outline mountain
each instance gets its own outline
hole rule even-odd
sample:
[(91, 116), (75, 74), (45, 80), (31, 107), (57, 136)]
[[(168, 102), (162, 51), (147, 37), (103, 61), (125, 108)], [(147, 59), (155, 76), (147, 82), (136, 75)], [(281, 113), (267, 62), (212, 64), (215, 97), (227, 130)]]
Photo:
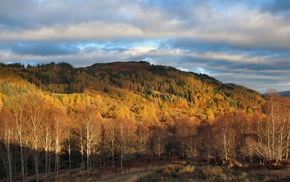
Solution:
[(282, 96), (286, 97), (290, 96), (290, 91), (285, 91), (281, 92), (277, 92)]
[[(290, 91), (284, 91), (280, 92), (278, 92), (276, 93), (283, 97), (289, 97), (290, 95)], [(269, 93), (265, 93), (262, 95), (267, 96), (269, 95)]]
[[(147, 62), (141, 61), (137, 62), (126, 62), (98, 63), (91, 66), (76, 68), (67, 63), (54, 63), (25, 67), (19, 64), (6, 65), (2, 64), (0, 66), (2, 77), (9, 77), (6, 75), (11, 75), (25, 80), (35, 85), (43, 91), (56, 94), (80, 94), (97, 93), (102, 98), (107, 97), (110, 103), (119, 102), (123, 102), (121, 105), (128, 108), (130, 113), (138, 114), (137, 110), (140, 105), (139, 101), (149, 103), (154, 105), (154, 109), (158, 113), (169, 113), (170, 117), (174, 117), (184, 115), (195, 117), (202, 119), (212, 119), (224, 113), (236, 110), (246, 110), (250, 112), (259, 109), (261, 104), (264, 100), (261, 94), (248, 88), (242, 86), (229, 83), (225, 84), (205, 74), (198, 74), (190, 72), (185, 72), (169, 66), (153, 65)], [(101, 111), (104, 117), (111, 117), (112, 115), (107, 115), (108, 111)], [(126, 99), (132, 97), (132, 103), (128, 103)], [(156, 113), (156, 118), (159, 117)]]

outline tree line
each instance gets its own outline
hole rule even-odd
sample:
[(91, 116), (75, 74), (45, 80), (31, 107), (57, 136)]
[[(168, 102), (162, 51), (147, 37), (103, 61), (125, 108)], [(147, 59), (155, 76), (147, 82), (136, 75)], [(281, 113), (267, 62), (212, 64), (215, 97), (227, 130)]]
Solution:
[(6, 95), (2, 95), (0, 106), (0, 155), (1, 159), (0, 166), (0, 172), (1, 178), (5, 178), (9, 181), (21, 180), (25, 181), (28, 176), (36, 175), (36, 180), (39, 181), (39, 175), (44, 173), (48, 179), (50, 171), (57, 175), (61, 169), (69, 170), (78, 168), (84, 170), (89, 175), (95, 168), (110, 167), (113, 172), (118, 168), (123, 172), (125, 159), (148, 154), (153, 154), (160, 157), (164, 155), (170, 156), (175, 155), (188, 160), (205, 159), (208, 163), (212, 162), (216, 163), (234, 158), (242, 162), (253, 163), (271, 161), (276, 161), (289, 158), (290, 130), (290, 105), (289, 98), (284, 98), (274, 93), (269, 94), (267, 101), (262, 107), (261, 111), (250, 112), (240, 111), (229, 112), (212, 120), (201, 120), (191, 117), (172, 117), (165, 120), (147, 120), (140, 118), (131, 119), (123, 116), (127, 114), (125, 109), (119, 117), (110, 117), (104, 118), (98, 109), (97, 105), (88, 98), (83, 102), (74, 101), (73, 105), (66, 105), (64, 101), (45, 93), (23, 87), (16, 93), (12, 90), (5, 90)]
[(203, 74), (199, 74), (181, 71), (167, 66), (153, 65), (143, 61), (139, 62), (118, 62), (102, 64), (101, 63), (82, 68), (75, 68), (71, 65), (67, 63), (54, 63), (23, 67), (25, 66), (19, 64), (5, 65), (0, 65), (0, 76), (2, 71), (4, 75), (16, 75), (34, 84), (44, 91), (55, 93), (67, 94), (76, 93), (83, 93), (88, 89), (103, 92), (110, 94), (114, 94), (116, 88), (136, 93), (148, 99), (157, 99), (163, 102), (171, 102), (176, 103), (180, 100), (185, 100), (193, 107), (198, 107), (201, 109), (208, 108), (217, 114), (221, 110), (229, 110), (233, 108), (243, 109), (249, 106), (253, 108), (259, 107), (259, 103), (264, 102), (260, 93), (238, 85), (232, 84), (225, 84), (213, 78)]

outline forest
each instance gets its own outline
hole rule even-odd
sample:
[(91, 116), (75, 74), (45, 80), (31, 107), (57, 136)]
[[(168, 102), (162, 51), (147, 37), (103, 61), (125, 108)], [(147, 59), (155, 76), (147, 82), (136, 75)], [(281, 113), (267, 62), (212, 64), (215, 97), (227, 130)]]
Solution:
[(51, 63), (46, 65), (28, 66), (17, 64), (8, 65), (0, 64), (0, 179), (8, 181), (49, 181), (57, 179), (61, 172), (82, 170), (86, 176), (92, 175), (94, 171), (104, 169), (113, 173), (122, 172), (130, 166), (131, 161), (150, 156), (154, 156), (158, 160), (173, 157), (189, 161), (196, 161), (205, 165), (225, 165), (231, 161), (237, 166), (250, 165), (264, 165), (289, 160), (290, 130), (290, 102), (289, 98), (281, 96), (271, 89), (266, 97), (255, 91), (242, 86), (229, 83), (225, 84), (206, 75), (184, 72), (171, 67), (152, 65), (142, 61), (138, 62), (96, 64), (88, 67), (80, 68), (74, 68), (66, 63)]

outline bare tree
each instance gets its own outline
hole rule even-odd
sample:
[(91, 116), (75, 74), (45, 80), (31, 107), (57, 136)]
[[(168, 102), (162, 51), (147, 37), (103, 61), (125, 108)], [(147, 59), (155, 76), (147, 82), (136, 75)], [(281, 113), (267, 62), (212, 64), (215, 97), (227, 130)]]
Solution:
[(200, 153), (201, 155), (205, 154), (207, 158), (207, 161), (209, 164), (210, 160), (210, 156), (213, 155), (213, 136), (212, 127), (210, 123), (206, 121), (201, 121), (197, 128), (197, 135), (199, 138), (199, 147)]
[(9, 112), (8, 112), (4, 110), (1, 114), (1, 118), (2, 120), (0, 121), (2, 126), (1, 125), (2, 130), (1, 133), (3, 133), (3, 140), (5, 145), (7, 156), (7, 178), (8, 182), (12, 182), (13, 180), (13, 173), (12, 162), (13, 158), (12, 157), (12, 153), (11, 146), (13, 142), (13, 134), (14, 136), (13, 126), (11, 120), (12, 117)]
[(281, 104), (280, 106), (281, 99), (279, 95), (274, 92), (276, 91), (271, 90), (270, 89), (267, 103), (264, 106), (264, 112), (266, 115), (265, 119), (260, 123), (259, 123), (255, 125), (260, 127), (255, 130), (260, 132), (258, 134), (257, 132), (258, 138), (258, 144), (259, 148), (258, 149), (259, 155), (263, 156), (263, 158), (270, 161), (275, 160), (281, 159), (283, 154), (282, 155), (283, 142), (285, 135), (285, 127), (286, 129), (285, 123), (282, 119), (281, 121), (281, 114), (280, 112), (281, 108)]
[(263, 107), (265, 115), (259, 116), (255, 115), (253, 122), (253, 129), (255, 133), (257, 139), (256, 140), (257, 146), (256, 150), (256, 154), (263, 159), (270, 161), (276, 160), (280, 160), (288, 156), (289, 140), (290, 136), (289, 135), (289, 120), (287, 116), (289, 111), (287, 111), (287, 105), (284, 98), (283, 98), (273, 90), (269, 90), (269, 93), (266, 104)]
[(82, 144), (85, 148), (87, 160), (87, 165), (86, 163), (87, 171), (87, 175), (92, 169), (92, 157), (93, 153), (91, 152), (95, 151), (99, 144), (101, 140), (101, 127), (100, 118), (98, 118), (97, 110), (95, 107), (91, 106), (90, 107), (86, 107), (82, 110), (79, 111), (79, 125), (77, 129), (78, 133), (81, 138), (83, 142), (83, 144)]
[(117, 123), (118, 123), (118, 128), (117, 147), (120, 154), (120, 163), (122, 173), (123, 171), (123, 162), (126, 154), (130, 152), (130, 151), (133, 152), (133, 148), (135, 143), (136, 136), (135, 133), (137, 128), (133, 121), (131, 121), (124, 119), (119, 119)]
[(117, 135), (116, 132), (116, 123), (114, 119), (112, 120), (110, 120), (104, 123), (104, 138), (105, 148), (106, 148), (110, 151), (112, 159), (112, 169), (114, 172), (115, 168), (115, 159), (116, 143), (116, 139)]
[(196, 126), (193, 121), (192, 121), (187, 118), (182, 118), (184, 119), (179, 119), (175, 121), (176, 135), (176, 139), (177, 139), (181, 149), (182, 155), (184, 158), (191, 157), (195, 157), (197, 152), (196, 148), (197, 144), (196, 139), (195, 141), (196, 131)]
[(72, 164), (71, 156), (72, 148), (72, 130), (71, 126), (67, 126), (64, 131), (65, 138), (64, 142), (65, 148), (66, 149), (69, 156), (69, 170), (73, 169), (72, 168), (71, 164)]
[(287, 97), (285, 106), (284, 111), (284, 119), (286, 127), (285, 129), (286, 134), (285, 139), (285, 158), (288, 159), (289, 159), (289, 155), (290, 139), (290, 99), (288, 98)]
[(152, 141), (153, 149), (155, 153), (156, 154), (160, 157), (159, 158), (161, 157), (161, 153), (162, 155), (165, 151), (166, 133), (166, 130), (164, 126), (162, 125), (156, 125), (155, 127), (154, 125), (152, 136)]
[(19, 94), (17, 95), (11, 96), (6, 100), (5, 104), (5, 108), (11, 112), (12, 122), (15, 126), (15, 131), (17, 143), (19, 144), (20, 149), (21, 169), (22, 180), (25, 181), (26, 176), (25, 169), (25, 162), (27, 157), (27, 153), (25, 148), (25, 144), (27, 139), (27, 125), (26, 121), (24, 117), (24, 112), (25, 106), (27, 103), (26, 95), (24, 94)]
[(41, 139), (43, 138), (44, 134), (43, 127), (44, 111), (46, 107), (44, 104), (43, 96), (34, 92), (30, 92), (32, 93), (28, 93), (28, 97), (27, 98), (29, 101), (26, 107), (26, 115), (28, 123), (30, 127), (30, 136), (29, 140), (31, 144), (31, 148), (32, 148), (34, 154), (35, 172), (35, 173), (37, 177), (37, 181), (39, 181), (39, 151), (41, 144)]
[(251, 158), (250, 159), (250, 163), (254, 162), (253, 161), (253, 157), (257, 152), (257, 142), (250, 136), (249, 136), (245, 138), (244, 143), (241, 147), (240, 150), (241, 153), (247, 157)]
[(63, 132), (65, 130), (66, 126), (66, 115), (65, 108), (60, 105), (61, 104), (55, 103), (54, 104), (52, 108), (50, 117), (51, 117), (53, 124), (52, 132), (54, 140), (55, 161), (55, 169), (57, 176), (60, 169), (60, 154), (62, 147), (62, 145), (65, 135)]
[(141, 123), (143, 124), (138, 124), (137, 127), (137, 151), (142, 154), (144, 154), (148, 152), (149, 150), (149, 143), (151, 135), (152, 135), (150, 130), (148, 126), (147, 127), (145, 123)]
[(214, 128), (215, 137), (214, 138), (217, 150), (218, 150), (221, 155), (222, 159), (227, 160), (236, 156), (236, 132), (233, 126), (234, 126), (234, 118), (232, 113), (230, 113), (223, 116), (216, 121)]
[(43, 126), (44, 128), (44, 135), (45, 137), (41, 139), (41, 144), (45, 145), (43, 146), (45, 154), (45, 168), (46, 182), (48, 179), (48, 174), (50, 171), (50, 155), (52, 144), (52, 129), (53, 127), (51, 121), (50, 123), (47, 119)]

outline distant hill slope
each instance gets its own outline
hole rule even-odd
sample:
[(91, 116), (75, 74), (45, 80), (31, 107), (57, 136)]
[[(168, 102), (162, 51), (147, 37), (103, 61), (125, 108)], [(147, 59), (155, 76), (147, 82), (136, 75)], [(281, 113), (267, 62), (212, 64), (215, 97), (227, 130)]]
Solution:
[(286, 97), (290, 96), (290, 91), (285, 91), (281, 92), (277, 92), (282, 96)]
[[(284, 91), (280, 92), (276, 92), (283, 97), (289, 97), (290, 95), (290, 91)], [(265, 93), (262, 95), (267, 96), (268, 96), (268, 93)]]
[[(34, 84), (46, 92), (62, 94), (81, 93), (92, 91), (96, 91), (103, 96), (107, 95), (113, 99), (118, 100), (125, 97), (132, 97), (136, 95), (154, 104), (158, 111), (173, 109), (179, 114), (186, 113), (190, 111), (201, 119), (209, 119), (229, 111), (238, 110), (244, 110), (251, 112), (259, 108), (264, 99), (260, 93), (242, 86), (233, 84), (225, 84), (207, 75), (181, 71), (175, 68), (166, 66), (155, 65), (142, 61), (138, 62), (126, 62), (98, 63), (91, 66), (80, 68), (75, 68), (67, 63), (53, 63), (41, 65), (25, 67), (19, 64), (8, 65), (0, 64), (0, 75), (12, 75), (20, 77)], [(138, 104), (139, 100), (133, 100), (132, 106)]]

